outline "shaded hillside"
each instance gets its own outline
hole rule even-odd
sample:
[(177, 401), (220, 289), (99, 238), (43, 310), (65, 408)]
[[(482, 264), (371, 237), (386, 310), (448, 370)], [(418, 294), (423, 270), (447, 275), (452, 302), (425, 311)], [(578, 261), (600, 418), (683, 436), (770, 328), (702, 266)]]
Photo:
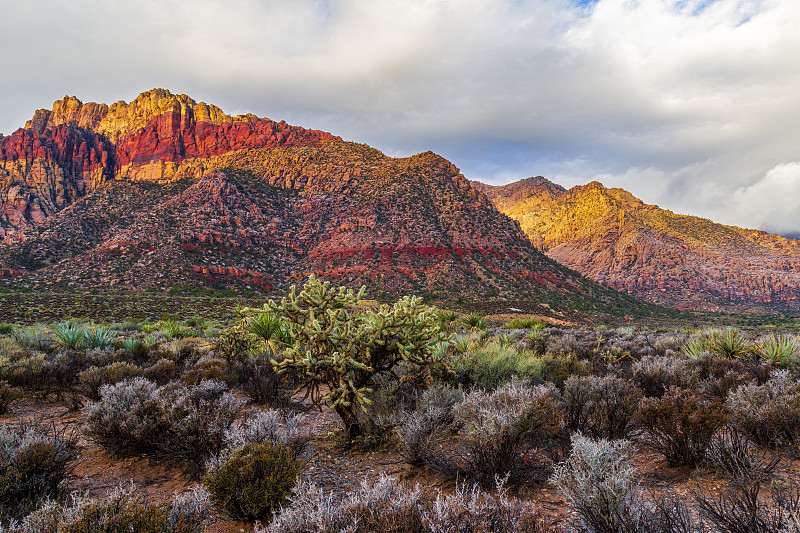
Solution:
[(717, 224), (707, 219), (677, 214), (643, 202), (623, 189), (607, 188), (596, 181), (567, 190), (539, 176), (499, 187), (478, 185), (495, 203), (501, 211), (519, 222), (534, 244), (552, 258), (610, 287), (630, 293), (654, 302), (676, 307), (713, 308), (718, 305), (764, 306), (784, 310), (800, 310), (800, 242), (764, 232)]
[[(0, 248), (0, 268), (5, 268), (5, 289), (133, 291), (236, 290), (270, 294), (313, 273), (351, 286), (368, 285), (373, 296), (426, 292), (445, 299), (516, 298), (560, 303), (573, 302), (588, 308), (631, 309), (641, 305), (578, 275), (539, 253), (514, 221), (505, 216), (448, 161), (430, 152), (406, 158), (391, 158), (368, 146), (345, 142), (332, 135), (248, 115), (230, 118), (217, 108), (160, 89), (144, 93), (130, 104), (83, 104), (71, 97), (55, 103), (51, 111), (38, 110), (26, 128), (0, 140), (0, 183), (3, 187), (5, 240)], [(15, 187), (25, 198), (24, 204), (8, 200)], [(43, 179), (51, 174), (61, 176), (60, 181)], [(45, 205), (47, 209), (31, 210), (30, 205)]]

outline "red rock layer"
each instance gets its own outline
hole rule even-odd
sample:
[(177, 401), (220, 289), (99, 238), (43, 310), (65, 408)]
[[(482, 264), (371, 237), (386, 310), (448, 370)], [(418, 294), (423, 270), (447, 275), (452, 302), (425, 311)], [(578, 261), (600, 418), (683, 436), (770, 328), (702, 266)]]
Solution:
[(42, 223), (53, 214), (116, 176), (142, 180), (172, 179), (174, 170), (183, 160), (208, 158), (243, 149), (290, 147), (317, 147), (322, 142), (339, 138), (325, 132), (311, 130), (249, 115), (230, 117), (216, 107), (196, 102), (185, 95), (174, 95), (162, 89), (156, 89), (142, 94), (129, 104), (119, 102), (110, 106), (93, 103), (84, 104), (74, 97), (67, 97), (54, 103), (52, 110), (38, 110), (25, 127), (8, 136), (0, 136), (0, 239), (14, 239), (18, 230)]

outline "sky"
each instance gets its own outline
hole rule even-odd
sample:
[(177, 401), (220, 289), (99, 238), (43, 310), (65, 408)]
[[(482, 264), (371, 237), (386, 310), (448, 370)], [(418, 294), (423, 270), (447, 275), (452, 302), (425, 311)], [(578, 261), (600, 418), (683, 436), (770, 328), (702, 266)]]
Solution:
[(37, 108), (50, 108), (53, 101), (72, 94), (85, 102), (131, 101), (141, 92), (159, 86), (220, 107), (229, 114), (250, 113), (329, 132), (376, 147), (392, 157), (432, 150), (453, 162), (467, 178), (499, 185), (538, 174), (567, 187), (598, 180), (608, 187), (623, 187), (650, 204), (731, 224), (786, 234), (800, 234), (800, 0), (373, 0), (0, 0), (0, 61), (4, 73), (0, 87), (0, 132), (9, 134), (25, 123)]

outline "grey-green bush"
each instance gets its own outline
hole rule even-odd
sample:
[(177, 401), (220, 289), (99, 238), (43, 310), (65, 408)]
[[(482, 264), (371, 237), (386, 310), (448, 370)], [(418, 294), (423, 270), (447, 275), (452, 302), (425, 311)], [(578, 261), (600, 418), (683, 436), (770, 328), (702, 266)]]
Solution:
[(116, 453), (127, 455), (142, 453), (157, 457), (169, 457), (183, 460), (194, 466), (202, 464), (207, 458), (223, 449), (227, 432), (244, 402), (231, 395), (223, 383), (215, 381), (204, 381), (194, 386), (187, 386), (177, 382), (161, 387), (146, 379), (140, 377), (113, 385), (104, 385), (100, 390), (100, 400), (87, 405), (84, 410), (88, 435), (100, 445)]

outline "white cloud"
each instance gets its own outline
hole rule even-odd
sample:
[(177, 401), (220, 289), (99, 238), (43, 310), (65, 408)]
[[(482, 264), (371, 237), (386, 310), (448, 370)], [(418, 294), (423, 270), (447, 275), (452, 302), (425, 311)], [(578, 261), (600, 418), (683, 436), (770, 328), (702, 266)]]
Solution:
[(734, 201), (737, 206), (738, 216), (750, 221), (750, 225), (759, 229), (786, 233), (797, 232), (800, 227), (800, 168), (800, 162), (790, 162), (778, 165), (771, 169), (758, 181), (751, 185), (737, 189), (734, 193)]
[(229, 112), (250, 112), (329, 131), (399, 155), (431, 149), (451, 159), (467, 176), (496, 182), (540, 174), (569, 185), (604, 176), (613, 186), (624, 186), (645, 200), (682, 212), (726, 216), (726, 222), (759, 226), (773, 223), (757, 216), (738, 215), (735, 193), (762, 182), (780, 164), (800, 160), (800, 68), (800, 3), (795, 0), (600, 0), (585, 8), (570, 0), (403, 0), (391, 3), (368, 0), (146, 0), (141, 2), (78, 0), (67, 2), (28, 0), (6, 4), (0, 24), (0, 58), (6, 74), (0, 90), (0, 131), (9, 133), (34, 112), (66, 94), (97, 101), (131, 100), (140, 91), (160, 85), (218, 105)]

